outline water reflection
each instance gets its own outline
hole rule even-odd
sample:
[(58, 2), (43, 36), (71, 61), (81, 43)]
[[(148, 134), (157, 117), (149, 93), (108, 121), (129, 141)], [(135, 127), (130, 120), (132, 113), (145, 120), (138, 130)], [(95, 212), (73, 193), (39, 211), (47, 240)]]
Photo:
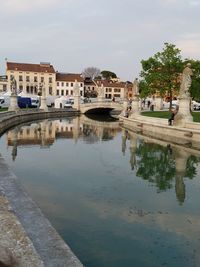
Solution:
[[(129, 132), (123, 128), (122, 133), (122, 151), (124, 155), (127, 147), (127, 140), (131, 141), (129, 147), (130, 151), (130, 161), (131, 169), (136, 171), (136, 175), (149, 182), (153, 184), (158, 188), (158, 192), (165, 191), (173, 187), (174, 181), (175, 177), (175, 190), (177, 199), (181, 205), (184, 201), (186, 192), (185, 191), (184, 177), (185, 178), (193, 179), (197, 172), (196, 170), (197, 164), (200, 160), (200, 152), (191, 149), (186, 147), (165, 143), (165, 142), (139, 135), (133, 132)], [(196, 153), (197, 157), (193, 155)]]
[[(161, 141), (140, 135), (134, 132), (128, 131), (125, 129), (120, 129), (118, 121), (108, 121), (102, 120), (98, 121), (85, 116), (66, 119), (50, 120), (45, 120), (15, 127), (15, 128), (7, 132), (7, 145), (12, 147), (12, 159), (15, 160), (17, 156), (17, 150), (19, 146), (25, 147), (36, 146), (40, 146), (40, 148), (50, 148), (54, 143), (56, 139), (73, 139), (76, 144), (80, 138), (81, 139), (88, 144), (93, 144), (100, 141), (105, 141), (112, 140), (121, 130), (121, 144), (123, 156), (129, 149), (130, 157), (130, 164), (131, 170), (135, 172), (136, 176), (141, 178), (156, 186), (158, 192), (166, 191), (168, 189), (175, 187), (176, 196), (179, 203), (181, 204), (184, 202), (186, 195), (186, 190), (184, 180), (184, 178), (192, 179), (196, 174), (196, 168), (197, 164), (200, 160), (200, 152), (182, 146), (171, 144)], [(128, 148), (127, 142), (129, 142), (129, 146)]]
[[(0, 139), (1, 152), (25, 186), (31, 196), (38, 204), (54, 226), (81, 260), (88, 267), (121, 267), (128, 266), (153, 267), (168, 266), (172, 267), (181, 266), (186, 267), (197, 266), (200, 261), (200, 252), (199, 225), (200, 219), (199, 204), (199, 191), (200, 187), (198, 176), (200, 172), (199, 163), (200, 152), (192, 149), (162, 141), (157, 140), (119, 128), (118, 122), (114, 121), (108, 122), (104, 120), (98, 121), (85, 117), (47, 120), (20, 126), (10, 131)], [(10, 153), (16, 161), (11, 161)], [(7, 143), (8, 147), (3, 144)]]
[(84, 116), (67, 119), (49, 120), (49, 119), (24, 125), (18, 126), (11, 130), (7, 132), (7, 145), (13, 147), (12, 152), (12, 158), (14, 162), (17, 156), (17, 147), (21, 146), (23, 147), (40, 146), (40, 148), (50, 148), (54, 143), (56, 139), (73, 139), (76, 144), (80, 138), (90, 144), (103, 140), (112, 140), (120, 130), (118, 121), (115, 120), (111, 121), (95, 121), (85, 116)]

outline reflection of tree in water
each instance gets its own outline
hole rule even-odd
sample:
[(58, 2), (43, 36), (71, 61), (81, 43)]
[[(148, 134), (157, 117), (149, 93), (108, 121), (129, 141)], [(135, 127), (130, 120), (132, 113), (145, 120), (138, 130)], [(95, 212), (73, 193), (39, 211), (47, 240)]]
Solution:
[(186, 168), (185, 177), (190, 178), (188, 179), (193, 179), (193, 178), (197, 173), (197, 168), (196, 170), (197, 165), (200, 161), (200, 157), (196, 157), (192, 155), (190, 156), (189, 157), (187, 161)]
[(174, 160), (172, 158), (171, 151), (168, 147), (164, 147), (154, 143), (146, 143), (142, 140), (136, 150), (137, 162), (137, 170), (136, 175), (142, 178), (142, 179), (147, 180), (152, 183), (155, 183), (159, 191), (163, 191), (172, 187), (172, 181), (175, 176), (176, 171), (175, 166)]
[(196, 165), (200, 162), (200, 158), (194, 156), (189, 154), (181, 148), (171, 147), (169, 144), (165, 147), (158, 144), (152, 143), (146, 143), (141, 140), (135, 152), (137, 157), (137, 170), (136, 175), (140, 177), (145, 180), (147, 180), (151, 183), (155, 184), (159, 191), (164, 191), (172, 187), (175, 180), (175, 189), (177, 198), (180, 204), (184, 203), (185, 197), (185, 190), (184, 177), (192, 180), (197, 173), (196, 169)]

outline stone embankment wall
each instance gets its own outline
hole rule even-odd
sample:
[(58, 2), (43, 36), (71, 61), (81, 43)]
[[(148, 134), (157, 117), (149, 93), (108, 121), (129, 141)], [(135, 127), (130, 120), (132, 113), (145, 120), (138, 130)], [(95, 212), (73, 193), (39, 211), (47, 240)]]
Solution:
[[(29, 196), (24, 189), (22, 185), (1, 156), (0, 157), (0, 266), (2, 262), (5, 266), (22, 267), (84, 267), (68, 246), (62, 239), (44, 216), (39, 208)], [(17, 112), (19, 113), (9, 112), (0, 114), (0, 134), (1, 134), (10, 128), (20, 123), (48, 118), (70, 116), (77, 115), (77, 112), (60, 110), (60, 111), (41, 112), (37, 111)]]
[(130, 130), (155, 138), (159, 140), (164, 140), (170, 142), (170, 143), (186, 145), (194, 147), (198, 149), (200, 149), (200, 123), (196, 123), (190, 122), (186, 123), (186, 127), (184, 127), (168, 126), (168, 120), (166, 119), (155, 118), (142, 116), (143, 115), (140, 115), (136, 117), (138, 118), (126, 118), (121, 116), (120, 119), (124, 127)]

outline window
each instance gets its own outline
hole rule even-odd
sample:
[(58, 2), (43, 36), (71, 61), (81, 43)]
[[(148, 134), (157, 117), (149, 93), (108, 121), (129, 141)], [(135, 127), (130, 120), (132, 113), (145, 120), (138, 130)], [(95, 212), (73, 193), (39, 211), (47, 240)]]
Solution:
[(53, 87), (49, 86), (49, 94), (52, 95), (52, 88)]
[(66, 95), (68, 95), (68, 90), (66, 90)]
[(21, 75), (19, 75), (19, 81), (23, 81), (23, 76)]
[(23, 90), (23, 85), (19, 85), (19, 91), (22, 92)]
[(64, 86), (64, 82), (61, 83), (62, 87)]
[(59, 95), (59, 90), (57, 90), (56, 93), (56, 95)]
[(69, 85), (68, 81), (66, 84), (67, 88)]
[(33, 90), (34, 90), (33, 86), (31, 86), (30, 89), (31, 94), (33, 94)]
[(80, 83), (80, 87), (83, 87), (83, 85), (84, 84)]
[(114, 92), (116, 92), (120, 93), (121, 89), (114, 88)]
[(3, 91), (6, 91), (7, 89), (7, 88), (6, 84), (3, 84)]
[(52, 83), (52, 77), (49, 77), (49, 83)]
[(81, 90), (80, 93), (81, 97), (83, 94), (83, 92)]
[(92, 88), (93, 92), (95, 88), (93, 86)]
[(37, 82), (37, 76), (34, 76), (34, 82)]
[(59, 82), (57, 82), (57, 86), (59, 86)]
[(30, 92), (29, 89), (30, 89), (29, 86), (26, 86), (26, 92), (29, 93)]
[(44, 77), (41, 77), (41, 83), (45, 82), (44, 81)]
[(26, 82), (30, 82), (30, 77), (28, 76), (26, 76)]
[(71, 95), (73, 95), (73, 91), (71, 89)]
[(64, 93), (64, 90), (61, 90), (61, 94), (63, 97)]
[(73, 83), (71, 83), (71, 87), (73, 87)]

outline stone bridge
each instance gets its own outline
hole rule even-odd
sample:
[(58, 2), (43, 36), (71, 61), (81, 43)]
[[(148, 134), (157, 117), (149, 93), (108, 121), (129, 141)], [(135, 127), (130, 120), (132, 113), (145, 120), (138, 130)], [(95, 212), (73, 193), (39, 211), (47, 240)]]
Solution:
[(84, 114), (85, 113), (103, 113), (108, 112), (114, 110), (117, 112), (121, 112), (123, 109), (123, 104), (122, 104), (118, 102), (108, 101), (104, 100), (106, 101), (99, 101), (88, 103), (86, 103), (80, 104), (80, 112)]

